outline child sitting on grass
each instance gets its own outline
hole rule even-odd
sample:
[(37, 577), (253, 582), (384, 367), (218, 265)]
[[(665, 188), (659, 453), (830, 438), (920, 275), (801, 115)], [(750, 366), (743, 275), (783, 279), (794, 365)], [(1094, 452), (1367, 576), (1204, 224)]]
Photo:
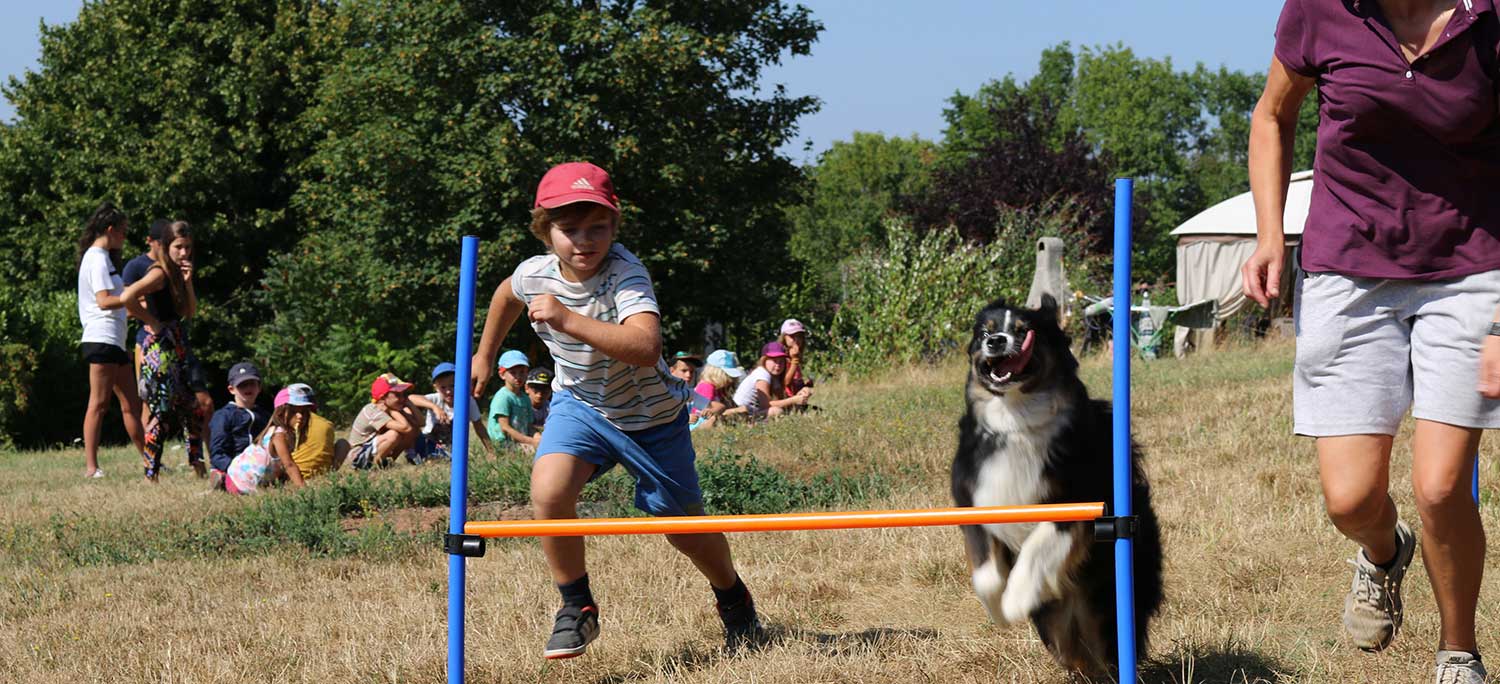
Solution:
[(785, 396), (782, 380), (786, 370), (788, 353), (780, 342), (769, 342), (763, 347), (757, 367), (743, 379), (735, 392), (734, 399), (736, 404), (745, 408), (752, 419), (760, 420), (780, 415), (791, 407), (806, 406), (812, 392), (811, 388), (805, 387), (792, 396)]
[(309, 384), (295, 383), (285, 387), (290, 403), (297, 406), (306, 405), (308, 409), (307, 424), (304, 435), (292, 452), (291, 457), (303, 479), (313, 479), (339, 468), (347, 458), (350, 448), (348, 441), (338, 437), (332, 423), (316, 413), (316, 396)]
[(264, 429), (271, 416), (255, 404), (262, 386), (257, 367), (248, 362), (239, 362), (230, 369), (227, 381), (232, 400), (213, 413), (209, 429), (209, 445), (211, 472), (211, 489), (224, 489), (224, 477), (232, 461), (244, 451)]
[(552, 397), (552, 388), (553, 374), (545, 368), (536, 368), (531, 370), (527, 378), (526, 391), (532, 406), (533, 412), (532, 430), (535, 435), (543, 430), (548, 414), (548, 406)]
[(351, 448), (351, 465), (356, 469), (367, 470), (376, 465), (387, 466), (399, 454), (415, 445), (420, 430), (408, 412), (405, 392), (412, 387), (389, 373), (375, 379), (371, 386), (371, 403), (364, 406), (356, 416), (348, 438)]
[(697, 383), (697, 374), (704, 364), (701, 358), (685, 351), (678, 351), (671, 357), (670, 374), (679, 379), (691, 387)]
[(531, 401), (526, 394), (525, 385), (529, 370), (529, 361), (524, 353), (517, 350), (507, 350), (500, 357), (497, 367), (501, 370), (504, 385), (493, 398), (490, 405), (488, 423), (489, 436), (498, 444), (504, 445), (511, 444), (534, 449), (540, 440), (531, 434), (534, 415)]
[(294, 487), (304, 486), (305, 482), (297, 465), (291, 456), (299, 444), (305, 440), (311, 403), (307, 398), (299, 395), (297, 404), (292, 403), (291, 392), (284, 388), (275, 397), (271, 418), (254, 443), (246, 447), (230, 464), (225, 473), (224, 486), (229, 493), (239, 495), (254, 494), (262, 487), (286, 478)]
[(700, 380), (694, 391), (706, 405), (700, 412), (700, 419), (691, 426), (693, 430), (712, 427), (726, 420), (746, 415), (748, 410), (736, 404), (733, 397), (738, 380), (745, 376), (745, 371), (740, 367), (736, 355), (732, 352), (720, 349), (710, 354), (700, 376)]
[[(688, 387), (671, 377), (661, 355), (660, 312), (649, 275), (641, 261), (614, 240), (620, 221), (611, 180), (604, 170), (589, 163), (568, 163), (551, 168), (539, 183), (530, 231), (548, 247), (548, 253), (524, 261), (493, 293), (473, 368), (476, 395), (486, 385), (498, 346), (523, 311), (557, 363), (556, 395), (532, 466), (531, 499), (537, 519), (576, 518), (578, 497), (586, 482), (619, 463), (636, 479), (635, 507), (654, 516), (697, 515), (704, 511), (686, 413)], [(569, 658), (582, 654), (599, 632), (598, 608), (590, 589), (582, 537), (543, 538), (540, 543), (563, 602), (542, 655), (547, 658)], [(726, 538), (721, 534), (666, 535), (670, 543), (689, 558), (710, 583), (731, 651), (759, 639), (762, 632), (750, 594), (735, 569)]]
[[(434, 407), (425, 412), (425, 421), (422, 431), (427, 444), (423, 458), (451, 459), (454, 410), (454, 382), (456, 367), (451, 362), (442, 362), (435, 367), (431, 376), (434, 392), (422, 397)], [(476, 401), (469, 397), (469, 419), (486, 451), (492, 452), (494, 448), (486, 429), (484, 417)]]

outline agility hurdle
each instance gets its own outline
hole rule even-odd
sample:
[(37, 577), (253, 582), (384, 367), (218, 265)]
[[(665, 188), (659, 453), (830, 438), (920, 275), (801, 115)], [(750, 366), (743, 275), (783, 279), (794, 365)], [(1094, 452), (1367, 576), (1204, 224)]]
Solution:
[[(478, 237), (466, 236), (462, 241), (459, 299), (457, 317), (454, 425), (466, 427), (453, 433), (450, 492), (450, 518), (444, 548), (449, 557), (447, 674), (449, 684), (464, 684), (466, 560), (483, 555), (486, 538), (792, 531), (1051, 522), (1094, 521), (1096, 541), (1113, 541), (1116, 559), (1116, 587), (1119, 664), (1118, 682), (1136, 682), (1137, 674), (1132, 537), (1135, 529), (1131, 495), (1133, 468), (1130, 445), (1130, 316), (1113, 316), (1113, 339), (1127, 342), (1113, 344), (1113, 516), (1108, 516), (1104, 502), (1007, 507), (984, 507), (756, 515), (467, 522), (469, 400), (472, 393), (471, 370)], [(1132, 179), (1116, 179), (1114, 302), (1125, 302), (1129, 312)]]

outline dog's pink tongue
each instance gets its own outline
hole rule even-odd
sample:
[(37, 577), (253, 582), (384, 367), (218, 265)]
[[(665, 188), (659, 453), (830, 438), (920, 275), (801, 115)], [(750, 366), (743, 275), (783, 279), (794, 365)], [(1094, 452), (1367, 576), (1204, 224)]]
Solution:
[(1034, 340), (1034, 331), (1027, 331), (1019, 352), (1015, 355), (1001, 362), (1000, 367), (1001, 372), (1012, 374), (1018, 373), (1023, 370), (1029, 362), (1030, 357), (1032, 353)]

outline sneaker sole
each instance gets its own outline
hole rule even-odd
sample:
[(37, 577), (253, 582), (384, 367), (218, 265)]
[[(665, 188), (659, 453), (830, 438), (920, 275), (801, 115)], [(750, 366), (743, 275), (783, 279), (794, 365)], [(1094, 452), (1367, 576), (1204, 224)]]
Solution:
[(550, 649), (544, 650), (543, 655), (544, 659), (555, 660), (569, 659), (582, 655), (597, 636), (597, 631), (592, 635), (590, 635), (582, 645), (576, 647), (564, 649)]
[(576, 647), (561, 649), (545, 649), (543, 653), (543, 658), (550, 660), (558, 660), (574, 658), (583, 654), (589, 645), (598, 637), (599, 629), (595, 628), (591, 633), (586, 634), (584, 643)]

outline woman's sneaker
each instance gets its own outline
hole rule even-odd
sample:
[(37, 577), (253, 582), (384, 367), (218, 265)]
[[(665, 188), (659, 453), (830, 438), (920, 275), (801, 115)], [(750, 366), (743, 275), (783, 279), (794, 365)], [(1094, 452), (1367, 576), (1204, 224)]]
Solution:
[(565, 605), (556, 613), (553, 631), (544, 650), (543, 657), (549, 659), (562, 659), (575, 657), (582, 654), (586, 648), (599, 635), (599, 626), (596, 606), (579, 606)]
[(1484, 684), (1488, 683), (1487, 673), (1479, 657), (1471, 653), (1460, 651), (1439, 651), (1436, 658), (1435, 675), (1435, 684)]
[(1397, 635), (1403, 619), (1403, 605), (1400, 591), (1404, 575), (1413, 559), (1417, 541), (1416, 536), (1405, 523), (1398, 520), (1396, 528), (1397, 553), (1388, 570), (1369, 561), (1362, 548), (1349, 563), (1355, 568), (1350, 594), (1346, 598), (1343, 616), (1343, 626), (1355, 645), (1366, 651), (1379, 651), (1389, 646)]

